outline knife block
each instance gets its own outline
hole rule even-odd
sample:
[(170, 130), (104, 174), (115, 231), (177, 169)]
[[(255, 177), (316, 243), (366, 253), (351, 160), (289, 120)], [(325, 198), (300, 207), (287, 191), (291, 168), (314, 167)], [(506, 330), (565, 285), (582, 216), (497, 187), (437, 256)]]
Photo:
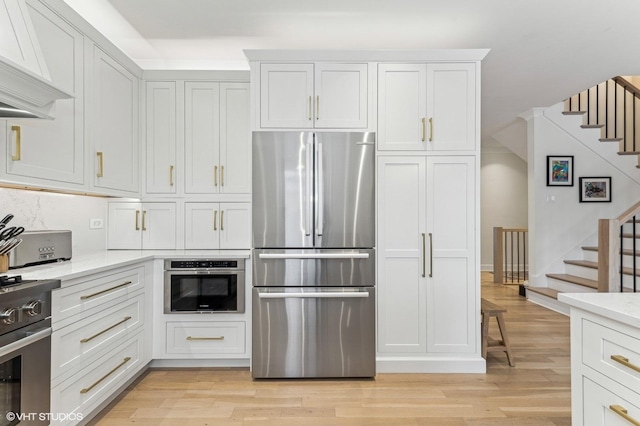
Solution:
[(7, 272), (9, 268), (9, 256), (5, 254), (6, 255), (0, 255), (0, 273)]

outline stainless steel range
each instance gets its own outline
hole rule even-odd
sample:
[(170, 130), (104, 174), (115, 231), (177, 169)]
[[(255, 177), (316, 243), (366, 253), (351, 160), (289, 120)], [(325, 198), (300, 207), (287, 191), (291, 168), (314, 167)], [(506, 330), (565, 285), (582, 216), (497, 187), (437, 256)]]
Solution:
[(60, 287), (60, 280), (22, 280), (21, 276), (0, 276), (0, 426), (13, 425), (49, 425), (50, 397), (51, 353), (51, 290)]

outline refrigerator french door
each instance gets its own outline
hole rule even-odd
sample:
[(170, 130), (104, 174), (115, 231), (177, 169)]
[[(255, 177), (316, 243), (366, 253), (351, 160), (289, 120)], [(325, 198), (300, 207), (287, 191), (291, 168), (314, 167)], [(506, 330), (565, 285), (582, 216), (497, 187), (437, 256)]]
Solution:
[(253, 332), (252, 374), (254, 378), (285, 377), (371, 377), (375, 375), (375, 283), (374, 184), (375, 134), (348, 132), (253, 132), (253, 145)]

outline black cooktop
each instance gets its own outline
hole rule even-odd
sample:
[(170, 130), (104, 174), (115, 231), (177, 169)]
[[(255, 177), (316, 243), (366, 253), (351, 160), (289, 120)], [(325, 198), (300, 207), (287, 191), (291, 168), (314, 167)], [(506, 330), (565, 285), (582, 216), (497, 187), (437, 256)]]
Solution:
[(1, 277), (0, 275), (0, 287), (3, 287), (29, 283), (35, 281), (33, 280), (23, 280), (21, 275), (17, 275), (13, 276), (2, 275)]

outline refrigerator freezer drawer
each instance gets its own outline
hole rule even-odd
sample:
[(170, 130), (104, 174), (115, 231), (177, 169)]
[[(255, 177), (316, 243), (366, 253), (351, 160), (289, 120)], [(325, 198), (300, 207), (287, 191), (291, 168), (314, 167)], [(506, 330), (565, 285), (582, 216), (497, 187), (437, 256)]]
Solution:
[(328, 286), (337, 287), (356, 287), (373, 286), (375, 282), (375, 249), (336, 249), (332, 250), (324, 249), (255, 249), (252, 256), (253, 266), (253, 286), (262, 287), (277, 287), (281, 286), (292, 287), (324, 287)]
[(253, 288), (253, 339), (252, 374), (254, 378), (292, 378), (375, 377), (375, 288), (330, 289), (322, 288), (283, 288)]

